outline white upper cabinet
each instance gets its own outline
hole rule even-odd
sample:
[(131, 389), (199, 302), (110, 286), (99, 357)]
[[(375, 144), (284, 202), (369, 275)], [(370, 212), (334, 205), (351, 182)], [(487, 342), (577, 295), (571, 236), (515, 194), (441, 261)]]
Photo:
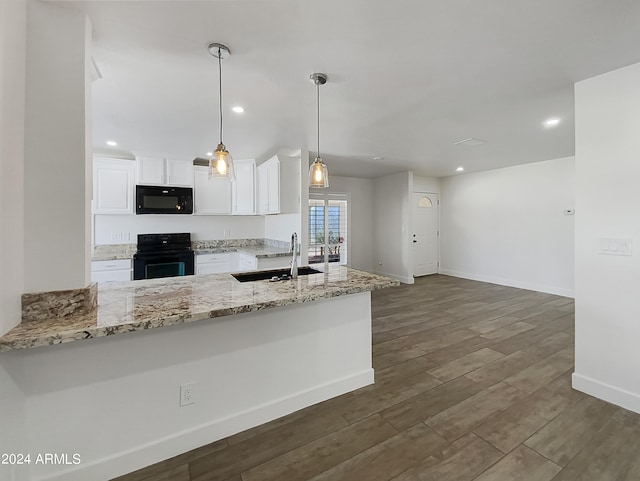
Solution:
[(93, 158), (93, 195), (92, 210), (94, 214), (134, 214), (134, 194), (135, 162), (130, 160), (126, 160), (102, 158)]
[(137, 184), (144, 185), (160, 185), (189, 186), (193, 186), (193, 166), (191, 161), (169, 159), (148, 157), (137, 157)]
[(258, 166), (258, 198), (259, 214), (275, 214), (280, 213), (280, 161), (276, 155)]
[(235, 175), (235, 179), (232, 183), (232, 213), (235, 215), (256, 215), (255, 196), (255, 189), (256, 168), (254, 159), (246, 160), (234, 160)]
[(166, 179), (168, 185), (181, 186), (193, 186), (193, 162), (189, 160), (166, 159), (166, 171), (167, 175)]
[(194, 175), (194, 215), (220, 215), (231, 214), (232, 209), (231, 182), (227, 179), (208, 179), (208, 167), (195, 166), (193, 169)]
[(137, 157), (137, 177), (136, 182), (137, 184), (158, 185), (165, 185), (165, 159), (161, 158)]
[(287, 214), (300, 212), (301, 182), (301, 158), (282, 156), (277, 155), (257, 166), (258, 180), (258, 214)]

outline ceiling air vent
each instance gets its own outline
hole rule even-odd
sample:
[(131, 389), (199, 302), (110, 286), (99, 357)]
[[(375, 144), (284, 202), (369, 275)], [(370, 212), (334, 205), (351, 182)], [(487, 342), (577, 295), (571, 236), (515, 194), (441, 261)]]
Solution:
[(193, 165), (196, 166), (204, 166), (208, 167), (209, 165), (209, 160), (204, 158), (197, 157), (193, 159)]
[(464, 146), (469, 147), (473, 147), (485, 144), (488, 141), (484, 140), (475, 138), (467, 138), (456, 142), (454, 142), (454, 145)]

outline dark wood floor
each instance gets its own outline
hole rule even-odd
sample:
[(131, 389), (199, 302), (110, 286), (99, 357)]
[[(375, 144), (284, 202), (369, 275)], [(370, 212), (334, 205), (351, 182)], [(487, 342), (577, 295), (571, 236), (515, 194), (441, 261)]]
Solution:
[(574, 307), (572, 299), (439, 275), (418, 279), (415, 285), (373, 292), (373, 347), (376, 384), (314, 406), (123, 477), (117, 481), (299, 481), (309, 480), (388, 481), (467, 481), (640, 481), (640, 416), (572, 390)]

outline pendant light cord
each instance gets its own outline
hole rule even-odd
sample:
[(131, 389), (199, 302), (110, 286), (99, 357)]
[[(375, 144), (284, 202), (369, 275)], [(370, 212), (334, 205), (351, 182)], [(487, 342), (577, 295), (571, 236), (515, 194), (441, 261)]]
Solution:
[(319, 83), (317, 79), (315, 82), (316, 83), (317, 91), (317, 157), (320, 158), (320, 111), (319, 90)]
[(220, 144), (224, 143), (223, 142), (223, 118), (222, 95), (222, 85), (221, 62), (221, 49), (222, 48), (218, 47), (218, 52), (219, 74), (219, 102), (220, 124)]

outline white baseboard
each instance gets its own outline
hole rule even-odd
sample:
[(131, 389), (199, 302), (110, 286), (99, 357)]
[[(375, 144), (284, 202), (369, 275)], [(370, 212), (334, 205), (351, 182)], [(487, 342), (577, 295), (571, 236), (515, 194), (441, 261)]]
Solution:
[(640, 395), (619, 388), (573, 372), (572, 377), (572, 387), (577, 390), (634, 412), (640, 413)]
[(59, 472), (52, 476), (39, 477), (34, 481), (83, 481), (90, 480), (99, 481), (106, 480), (125, 474), (248, 429), (265, 423), (312, 405), (374, 383), (374, 369), (367, 370), (305, 391), (295, 393), (223, 419), (216, 419), (201, 425), (101, 459), (85, 465), (81, 464), (65, 472)]
[(552, 286), (532, 283), (503, 278), (480, 275), (446, 269), (440, 269), (440, 274), (472, 280), (480, 281), (495, 284), (523, 289), (546, 293), (567, 297), (574, 298), (574, 290)]
[(415, 281), (413, 277), (409, 277), (391, 273), (383, 272), (379, 272), (379, 271), (375, 273), (377, 274), (397, 280), (405, 284), (414, 284)]

